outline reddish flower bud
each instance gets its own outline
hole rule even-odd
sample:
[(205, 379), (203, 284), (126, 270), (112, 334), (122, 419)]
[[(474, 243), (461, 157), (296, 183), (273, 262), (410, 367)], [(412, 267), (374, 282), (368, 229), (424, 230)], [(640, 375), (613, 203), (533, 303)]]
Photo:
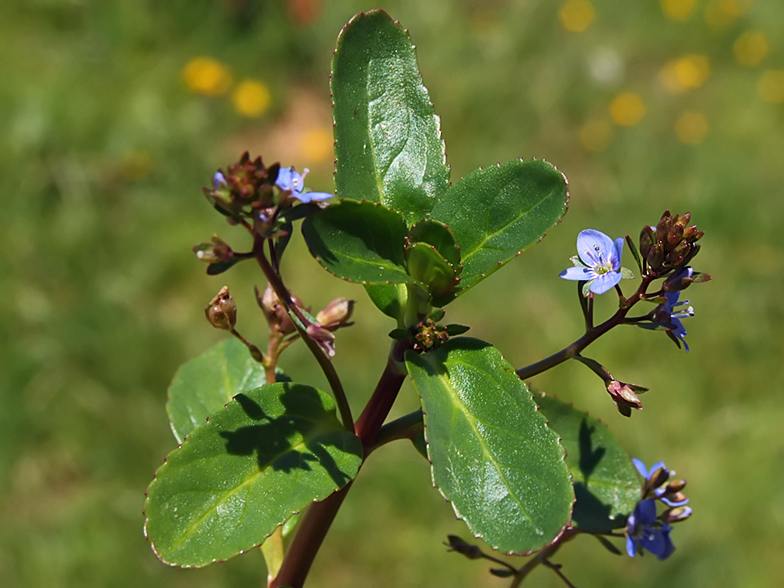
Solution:
[(234, 329), (236, 322), (237, 309), (234, 301), (230, 294), (228, 287), (224, 286), (205, 308), (205, 315), (212, 326), (218, 329), (230, 331)]

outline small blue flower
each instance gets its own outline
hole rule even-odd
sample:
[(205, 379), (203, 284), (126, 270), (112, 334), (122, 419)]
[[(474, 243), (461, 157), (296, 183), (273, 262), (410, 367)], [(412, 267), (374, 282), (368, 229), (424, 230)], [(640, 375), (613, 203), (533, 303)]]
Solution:
[(304, 203), (308, 203), (314, 201), (322, 201), (333, 197), (332, 193), (312, 192), (304, 192), (304, 178), (310, 172), (306, 167), (302, 175), (297, 172), (293, 166), (289, 168), (280, 168), (276, 181), (276, 185), (282, 190), (290, 192), (292, 196)]
[(643, 548), (656, 556), (662, 561), (672, 554), (675, 549), (669, 536), (672, 528), (666, 523), (661, 522), (657, 518), (655, 499), (651, 498), (639, 502), (627, 521), (626, 533), (627, 537), (627, 552), (630, 557), (634, 557)]
[(227, 181), (223, 173), (219, 170), (214, 174), (213, 181), (213, 186), (216, 191), (222, 187), (228, 187)]
[[(643, 462), (636, 458), (632, 459), (634, 465), (640, 474), (646, 481), (643, 496), (650, 495), (648, 491), (652, 490), (655, 497), (670, 507), (679, 507), (688, 503), (689, 499), (679, 493), (678, 488), (671, 492), (666, 483), (671, 476), (671, 472), (666, 468), (665, 462), (657, 462), (648, 470)], [(679, 500), (673, 500), (673, 498), (679, 498)]]
[(560, 273), (560, 277), (568, 280), (585, 281), (590, 284), (590, 291), (596, 294), (603, 294), (617, 285), (622, 278), (621, 267), (620, 265), (624, 240), (621, 236), (613, 242), (607, 235), (596, 230), (588, 229), (580, 232), (577, 239), (578, 259), (573, 256), (572, 260), (575, 266), (567, 269)]
[[(667, 330), (676, 343), (679, 338), (683, 343), (686, 351), (689, 352), (689, 347), (685, 339), (687, 332), (679, 319), (694, 316), (694, 312), (693, 307), (689, 306), (689, 300), (679, 302), (680, 291), (675, 292), (667, 292), (665, 295), (667, 300), (663, 304), (663, 310), (669, 318), (669, 322), (673, 324), (675, 328)], [(677, 310), (675, 309), (680, 306), (688, 306), (684, 309)]]

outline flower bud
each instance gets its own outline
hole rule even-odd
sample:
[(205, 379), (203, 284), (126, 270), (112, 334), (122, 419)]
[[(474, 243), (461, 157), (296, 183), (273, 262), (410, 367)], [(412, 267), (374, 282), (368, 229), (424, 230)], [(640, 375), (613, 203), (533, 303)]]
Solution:
[(667, 493), (678, 493), (682, 491), (685, 487), (687, 483), (685, 480), (673, 480), (668, 483), (666, 490)]
[[(259, 294), (258, 288), (254, 285), (254, 290), (256, 294), (257, 301), (263, 312), (267, 321), (271, 328), (276, 330), (282, 334), (287, 335), (294, 332), (296, 328), (286, 309), (269, 283), (268, 283), (262, 295)], [(292, 299), (296, 305), (302, 307), (301, 301), (292, 294)]]
[(224, 286), (220, 291), (205, 308), (205, 315), (212, 326), (218, 329), (230, 331), (234, 329), (236, 322), (237, 309), (234, 301), (229, 292), (228, 287)]
[(344, 297), (340, 297), (333, 300), (322, 310), (316, 315), (316, 319), (321, 325), (329, 330), (333, 331), (342, 326), (348, 326), (352, 323), (347, 323), (353, 312), (354, 304), (354, 300), (349, 300)]
[(234, 253), (230, 246), (221, 240), (217, 235), (213, 235), (210, 243), (202, 243), (193, 247), (192, 249), (198, 259), (210, 263), (215, 263), (228, 262), (234, 257)]
[(679, 506), (681, 507), (670, 508), (662, 513), (659, 518), (666, 523), (676, 523), (685, 520), (690, 517), (692, 513), (692, 509), (687, 506)]
[(307, 328), (306, 331), (309, 337), (318, 343), (319, 345), (329, 357), (333, 357), (335, 354), (335, 349), (334, 345), (335, 339), (335, 335), (320, 325), (312, 322)]
[(611, 380), (607, 385), (607, 389), (619, 412), (624, 416), (629, 417), (631, 414), (631, 409), (642, 410), (642, 404), (639, 398), (635, 392), (635, 389), (640, 392), (647, 391), (647, 388), (643, 388), (638, 386), (634, 386), (615, 380)]
[(676, 272), (670, 276), (664, 281), (663, 288), (664, 292), (674, 292), (686, 289), (693, 281), (694, 271), (692, 267), (685, 267), (678, 272)]
[(454, 551), (463, 555), (469, 559), (478, 559), (484, 557), (479, 547), (475, 545), (472, 545), (466, 542), (459, 537), (454, 535), (448, 535), (448, 545), (451, 551)]

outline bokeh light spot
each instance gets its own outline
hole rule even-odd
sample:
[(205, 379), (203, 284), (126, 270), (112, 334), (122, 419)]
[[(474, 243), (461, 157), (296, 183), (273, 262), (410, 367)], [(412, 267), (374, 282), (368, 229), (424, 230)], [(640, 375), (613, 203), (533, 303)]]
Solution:
[(784, 70), (767, 70), (760, 78), (757, 85), (757, 89), (760, 97), (763, 101), (773, 103), (780, 103), (784, 102)]
[(186, 87), (189, 91), (193, 93), (211, 96), (218, 96), (226, 93), (231, 85), (232, 81), (231, 75), (227, 67), (220, 62), (210, 57), (198, 57), (189, 61), (184, 67), (182, 71), (182, 77)]
[(595, 19), (596, 14), (593, 5), (587, 0), (568, 0), (560, 9), (558, 13), (559, 19), (564, 29), (571, 32), (582, 32), (586, 30)]
[(737, 62), (742, 65), (751, 66), (759, 65), (769, 52), (770, 46), (767, 36), (763, 32), (757, 31), (745, 31), (738, 39), (732, 48)]
[(637, 94), (628, 92), (617, 95), (611, 102), (609, 106), (609, 113), (614, 123), (620, 126), (633, 126), (639, 123), (646, 113), (646, 108), (643, 99)]
[(245, 80), (238, 85), (232, 96), (232, 100), (236, 111), (243, 116), (248, 117), (257, 117), (266, 112), (271, 102), (271, 95), (267, 86), (263, 83), (257, 80)]
[(705, 18), (708, 25), (715, 29), (721, 29), (725, 28), (731, 24), (746, 11), (751, 3), (751, 0), (712, 0), (706, 5), (705, 12)]
[(702, 55), (691, 54), (683, 57), (674, 59), (667, 63), (661, 71), (659, 77), (661, 82), (666, 89), (672, 93), (681, 93), (687, 90), (701, 87), (711, 75), (711, 67), (708, 58)]
[(675, 124), (675, 132), (679, 140), (683, 143), (693, 145), (701, 143), (705, 138), (709, 131), (709, 123), (707, 117), (702, 113), (698, 111), (686, 111), (680, 115)]
[(303, 136), (300, 143), (300, 147), (305, 163), (319, 163), (327, 161), (333, 157), (333, 136), (331, 128), (322, 127), (308, 130)]
[(612, 141), (614, 132), (612, 126), (607, 120), (602, 119), (588, 120), (580, 129), (580, 139), (581, 143), (586, 150), (592, 152), (600, 152), (606, 150)]
[(665, 16), (669, 19), (677, 21), (686, 21), (694, 12), (697, 4), (696, 0), (661, 0), (661, 9)]

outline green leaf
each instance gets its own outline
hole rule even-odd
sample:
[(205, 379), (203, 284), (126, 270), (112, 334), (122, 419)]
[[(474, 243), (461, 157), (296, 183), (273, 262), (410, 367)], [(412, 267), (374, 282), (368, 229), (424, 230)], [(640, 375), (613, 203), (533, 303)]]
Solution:
[(426, 243), (414, 243), (406, 248), (405, 253), (409, 275), (423, 283), (432, 297), (442, 297), (455, 290), (459, 281), (456, 270), (433, 246)]
[(447, 226), (440, 222), (432, 219), (424, 219), (414, 224), (410, 230), (408, 238), (411, 243), (426, 243), (434, 247), (449, 263), (453, 265), (459, 274), (462, 271), (460, 250), (456, 243), (455, 238), (451, 230)]
[(370, 200), (400, 211), (411, 224), (429, 212), (437, 199), (443, 196), (449, 188), (449, 169), (446, 164), (444, 143), (440, 135), (439, 123), (418, 69), (415, 50), (407, 31), (381, 10), (357, 14), (344, 28), (339, 36), (332, 64), (331, 89), (333, 94), (336, 162), (335, 180), (338, 197), (356, 200)]
[(622, 274), (622, 279), (634, 279), (635, 275), (631, 269), (625, 267), (621, 267), (620, 270), (621, 276)]
[(147, 492), (145, 533), (158, 557), (167, 564), (188, 567), (198, 567), (229, 558), (261, 544), (278, 526), (316, 500), (323, 500), (356, 476), (363, 454), (362, 444), (354, 434), (344, 430), (335, 413), (335, 404), (327, 394), (306, 385), (287, 383), (275, 383), (240, 394), (206, 423), (192, 431), (179, 449), (173, 451), (158, 471)]
[(370, 285), (363, 286), (374, 305), (386, 315), (399, 321), (403, 319), (408, 298), (408, 290), (405, 284), (392, 284)]
[(535, 160), (526, 161), (516, 160), (502, 165), (476, 170), (455, 184), (445, 198), (439, 200), (431, 212), (431, 217), (449, 226), (460, 248), (463, 268), (459, 294), (476, 284), (523, 251), (543, 238), (549, 229), (558, 223), (567, 210), (568, 196), (568, 184), (565, 177), (548, 162)]
[(348, 281), (369, 284), (404, 283), (416, 281), (407, 274), (404, 256), (404, 240), (408, 232), (404, 218), (398, 213), (378, 204), (346, 200), (330, 206), (318, 214), (309, 217), (303, 222), (302, 231), (311, 253), (329, 272)]
[(539, 412), (525, 384), (517, 378), (513, 368), (496, 349), (479, 340), (461, 337), (450, 340), (436, 351), (421, 355), (410, 351), (406, 353), (406, 365), (421, 398), (425, 419), (425, 432), (434, 483), (475, 535), (481, 538), (493, 548), (506, 553), (528, 553), (550, 544), (569, 522), (574, 496), (558, 435), (547, 427), (545, 418)]
[(584, 531), (593, 533), (606, 532), (624, 525), (627, 517), (634, 509), (640, 498), (640, 483), (634, 466), (616, 438), (601, 421), (551, 395), (537, 392), (534, 397), (542, 412), (549, 420), (549, 427), (560, 435), (567, 452), (566, 462), (572, 473), (576, 499), (573, 516), (573, 525)]
[(218, 343), (199, 356), (182, 365), (176, 373), (168, 390), (168, 401), (166, 407), (173, 433), (180, 444), (193, 429), (205, 423), (208, 417), (221, 409), (238, 393), (264, 385), (266, 381), (265, 373), (261, 365), (251, 358), (247, 348), (238, 340), (231, 338)]

